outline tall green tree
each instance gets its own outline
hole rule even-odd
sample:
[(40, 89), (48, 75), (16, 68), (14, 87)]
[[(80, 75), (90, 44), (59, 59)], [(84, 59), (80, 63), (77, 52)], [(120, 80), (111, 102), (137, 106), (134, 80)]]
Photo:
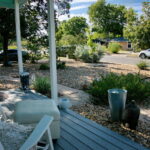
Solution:
[(74, 17), (70, 19), (62, 24), (62, 29), (64, 34), (69, 35), (71, 35), (76, 36), (80, 34), (84, 35), (86, 31), (86, 29), (88, 26), (86, 22), (86, 18), (82, 17)]
[(76, 45), (77, 43), (80, 44), (86, 43), (86, 28), (88, 28), (88, 24), (86, 22), (86, 18), (82, 17), (74, 17), (68, 20), (69, 21), (64, 21), (60, 23), (58, 30), (57, 34), (56, 32), (57, 41), (60, 41), (61, 45), (62, 45), (65, 40), (66, 38), (66, 42), (64, 42), (64, 43), (68, 43), (69, 44), (70, 42), (70, 45)]
[(132, 43), (132, 47), (136, 48), (138, 47), (137, 44), (138, 43), (137, 39), (136, 34), (138, 23), (138, 19), (137, 15), (133, 9), (131, 8), (126, 12), (125, 16), (127, 20), (126, 26), (125, 24), (123, 31), (124, 33), (124, 37), (131, 41)]
[(89, 7), (89, 11), (88, 12), (90, 19), (90, 20), (93, 24), (96, 29), (97, 27), (97, 31), (100, 33), (106, 33), (108, 36), (112, 34), (114, 36), (122, 36), (123, 34), (123, 28), (126, 21), (125, 15), (126, 9), (124, 6), (113, 5), (111, 4), (107, 4), (105, 0), (98, 0), (98, 1)]
[[(15, 16), (14, 10), (10, 9), (0, 8), (0, 35), (2, 39), (2, 43), (4, 52), (4, 66), (8, 66), (7, 55), (8, 46), (9, 42), (14, 39), (16, 34), (15, 31), (16, 30), (15, 27), (15, 20), (14, 16)], [(27, 33), (25, 29), (27, 26), (27, 25), (24, 18), (25, 18), (24, 14), (21, 14), (21, 28), (22, 36), (25, 37)]]
[(127, 22), (127, 23), (124, 28), (124, 36), (132, 42), (133, 47), (134, 51), (137, 51), (142, 49), (146, 49), (150, 47), (150, 4), (149, 2), (145, 2), (144, 4), (143, 2), (143, 13), (139, 18), (137, 15), (134, 11), (133, 9), (129, 9), (126, 14)]

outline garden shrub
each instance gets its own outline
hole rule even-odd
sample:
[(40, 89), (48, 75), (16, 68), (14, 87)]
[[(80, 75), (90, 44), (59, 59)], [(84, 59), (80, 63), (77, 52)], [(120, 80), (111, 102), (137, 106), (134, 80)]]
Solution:
[(36, 77), (32, 84), (33, 88), (35, 91), (45, 95), (45, 94), (50, 93), (50, 82), (48, 78), (46, 77)]
[(128, 91), (127, 96), (127, 100), (130, 101), (134, 99), (136, 102), (141, 103), (149, 97), (150, 97), (150, 82), (144, 80), (139, 74), (135, 74), (119, 75), (112, 73), (110, 73), (105, 76), (101, 76), (99, 80), (94, 80), (90, 86), (88, 92), (95, 98), (91, 101), (95, 104), (102, 104), (100, 103), (108, 104), (108, 89), (117, 88), (125, 89)]
[(142, 70), (146, 70), (148, 67), (148, 63), (144, 61), (140, 61), (137, 65), (138, 68)]
[[(66, 67), (66, 63), (59, 60), (57, 60), (57, 69), (65, 69)], [(47, 64), (41, 64), (39, 68), (39, 70), (48, 70), (49, 69), (49, 65)]]
[(107, 52), (108, 50), (106, 46), (102, 45), (101, 48), (104, 52)]
[(74, 54), (76, 47), (77, 46), (59, 46), (56, 48), (57, 52), (57, 56), (60, 57), (66, 57), (68, 54), (68, 57), (74, 59), (75, 57), (74, 58)]
[(39, 70), (48, 70), (49, 69), (49, 65), (47, 64), (41, 64), (39, 68)]
[(56, 48), (56, 52), (58, 57), (66, 57), (67, 53), (67, 51), (66, 47), (61, 46), (57, 46)]
[(101, 51), (101, 46), (96, 44), (92, 47), (88, 46), (77, 46), (76, 50), (74, 54), (76, 59), (79, 60), (81, 60), (86, 63), (96, 63), (101, 59), (104, 54), (102, 50)]
[(41, 54), (37, 54), (31, 53), (29, 55), (29, 59), (32, 64), (33, 62), (33, 64), (38, 62), (38, 59), (39, 61), (42, 57)]
[(120, 44), (113, 42), (114, 43), (109, 43), (108, 48), (108, 50), (112, 53), (118, 53), (119, 52), (121, 48)]
[(59, 60), (57, 60), (57, 69), (65, 69), (66, 67), (66, 63)]

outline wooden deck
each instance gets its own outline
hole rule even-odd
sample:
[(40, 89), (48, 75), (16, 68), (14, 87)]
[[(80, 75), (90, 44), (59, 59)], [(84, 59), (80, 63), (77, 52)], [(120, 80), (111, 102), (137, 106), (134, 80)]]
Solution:
[(61, 110), (61, 137), (54, 145), (55, 150), (149, 150), (138, 144), (136, 143), (123, 136), (120, 135), (114, 132), (109, 129), (102, 126), (90, 120), (85, 118), (74, 112), (70, 110)]

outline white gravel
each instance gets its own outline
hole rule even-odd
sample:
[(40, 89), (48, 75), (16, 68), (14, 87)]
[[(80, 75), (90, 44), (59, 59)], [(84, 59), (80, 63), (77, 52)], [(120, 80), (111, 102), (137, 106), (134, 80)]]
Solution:
[[(9, 103), (9, 101), (3, 101), (5, 102), (0, 102), (0, 104), (5, 104), (4, 106), (2, 106), (0, 105), (0, 141), (2, 144), (5, 150), (18, 150), (25, 141), (31, 132), (33, 128), (30, 126), (26, 126), (20, 125), (14, 122), (13, 121), (12, 117), (13, 113), (13, 107), (12, 103)], [(6, 104), (7, 103), (7, 107), (5, 106)]]
[(0, 138), (1, 142), (4, 147), (5, 150), (18, 150), (25, 141), (31, 132), (32, 128), (29, 126), (18, 125), (17, 123), (12, 122), (0, 121)]

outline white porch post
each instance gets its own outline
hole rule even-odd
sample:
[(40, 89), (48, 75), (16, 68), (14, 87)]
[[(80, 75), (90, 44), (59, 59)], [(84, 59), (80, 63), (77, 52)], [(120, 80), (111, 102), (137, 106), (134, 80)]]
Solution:
[(54, 14), (54, 1), (52, 0), (48, 0), (48, 32), (49, 38), (48, 36), (49, 40), (49, 47), (50, 63), (50, 73), (51, 89), (51, 94), (53, 101), (54, 99), (57, 105), (58, 103), (58, 97), (57, 82), (57, 78), (56, 63), (56, 50), (55, 35), (55, 29)]
[(19, 73), (22, 73), (23, 71), (23, 67), (22, 57), (22, 53), (21, 49), (22, 51), (21, 40), (21, 36), (20, 27), (20, 23), (19, 8), (19, 0), (15, 0), (15, 13), (16, 27), (16, 32), (17, 42), (18, 56), (18, 61), (19, 69)]

